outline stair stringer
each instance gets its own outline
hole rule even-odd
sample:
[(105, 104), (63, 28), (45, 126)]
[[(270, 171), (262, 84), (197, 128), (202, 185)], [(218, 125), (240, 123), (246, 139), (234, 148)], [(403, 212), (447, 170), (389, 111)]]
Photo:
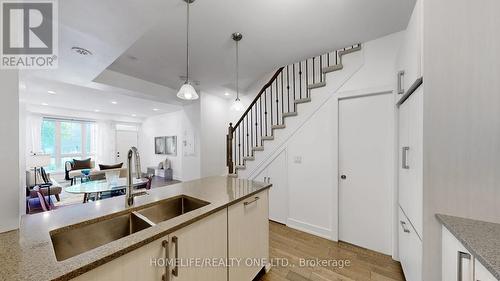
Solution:
[[(245, 161), (246, 170), (238, 170), (238, 178), (252, 179), (274, 159), (275, 155), (279, 154), (285, 147), (289, 139), (323, 106), (327, 103), (327, 101), (334, 97), (341, 88), (347, 82), (363, 67), (365, 62), (364, 53), (364, 47), (361, 50), (350, 54), (343, 57), (343, 69), (325, 74), (326, 87), (310, 89), (311, 102), (297, 104), (297, 110), (298, 115), (285, 120), (286, 128), (281, 130), (274, 130), (274, 140), (264, 142), (264, 151), (254, 151), (254, 156), (255, 160), (251, 161)], [(330, 120), (325, 120), (327, 125)]]

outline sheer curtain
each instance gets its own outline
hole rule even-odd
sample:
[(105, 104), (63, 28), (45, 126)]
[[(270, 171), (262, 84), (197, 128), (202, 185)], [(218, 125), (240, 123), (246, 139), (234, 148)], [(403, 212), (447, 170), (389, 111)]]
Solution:
[(110, 164), (115, 162), (115, 147), (116, 131), (114, 123), (110, 121), (98, 121), (96, 124), (95, 132), (93, 140), (95, 147), (95, 157), (96, 165), (101, 164)]
[(35, 153), (39, 153), (43, 152), (41, 145), (41, 132), (43, 117), (38, 115), (30, 114), (26, 116), (26, 151), (28, 155)]

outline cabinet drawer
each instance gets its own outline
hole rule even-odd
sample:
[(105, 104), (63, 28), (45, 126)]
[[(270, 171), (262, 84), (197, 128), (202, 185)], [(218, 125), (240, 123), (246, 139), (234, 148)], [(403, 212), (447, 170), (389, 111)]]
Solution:
[(401, 208), (399, 210), (399, 228), (398, 226), (399, 250), (400, 260), (404, 273), (405, 277), (407, 281), (422, 281), (422, 242), (418, 236), (415, 230), (407, 218)]
[(234, 265), (229, 268), (229, 281), (251, 281), (265, 265), (256, 263), (247, 264), (247, 262), (256, 262), (262, 260), (267, 260), (269, 256), (269, 213), (268, 190), (265, 190), (238, 203), (228, 207), (228, 231), (229, 259), (233, 259), (241, 261), (238, 266)]

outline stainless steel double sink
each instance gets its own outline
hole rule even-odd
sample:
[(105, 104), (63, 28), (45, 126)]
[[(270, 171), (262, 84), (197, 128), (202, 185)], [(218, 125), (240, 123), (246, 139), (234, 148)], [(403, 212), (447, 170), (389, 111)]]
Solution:
[(174, 197), (166, 199), (140, 207), (131, 212), (115, 216), (111, 215), (109, 218), (93, 220), (87, 223), (85, 222), (51, 231), (50, 234), (57, 261), (61, 261), (88, 251), (153, 226), (159, 223), (173, 218), (210, 204), (206, 201), (183, 195)]

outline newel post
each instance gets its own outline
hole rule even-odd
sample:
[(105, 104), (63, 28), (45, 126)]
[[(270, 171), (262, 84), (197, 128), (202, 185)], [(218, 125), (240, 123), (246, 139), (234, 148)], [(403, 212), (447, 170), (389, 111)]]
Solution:
[(226, 148), (227, 146), (226, 153), (227, 153), (226, 157), (229, 174), (231, 174), (234, 172), (233, 159), (232, 155), (233, 155), (232, 147), (233, 137), (233, 130), (232, 123), (229, 124), (228, 132), (226, 140)]

